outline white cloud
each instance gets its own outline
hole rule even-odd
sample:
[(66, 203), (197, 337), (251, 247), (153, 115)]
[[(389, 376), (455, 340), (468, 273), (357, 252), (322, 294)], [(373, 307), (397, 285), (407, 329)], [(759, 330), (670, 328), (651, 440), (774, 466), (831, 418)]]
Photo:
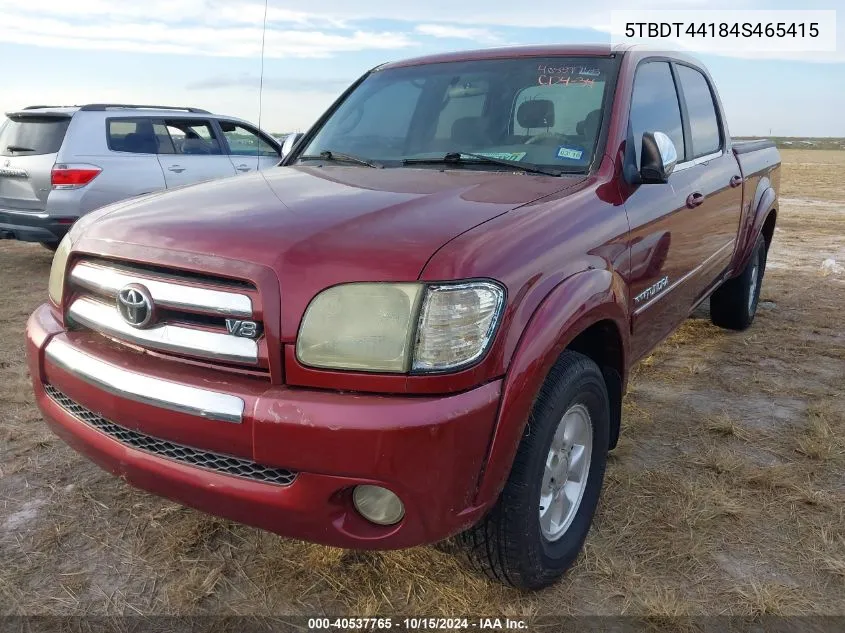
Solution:
[[(564, 5), (558, 0), (534, 0), (531, 6), (485, 0), (427, 0), (423, 2), (404, 0), (322, 0), (307, 5), (298, 0), (269, 0), (267, 43), (267, 57), (323, 58), (354, 51), (406, 49), (418, 44), (414, 36), (471, 41), (481, 46), (508, 43), (498, 31), (507, 27), (524, 29), (569, 27), (596, 30), (597, 40), (606, 40), (610, 32), (610, 11), (623, 7), (636, 10), (670, 8), (696, 9), (739, 8), (760, 8), (770, 0), (626, 0), (593, 0), (589, 4)], [(50, 47), (251, 58), (259, 56), (264, 8), (263, 0), (148, 0), (139, 3), (120, 0), (0, 0), (0, 41)], [(793, 53), (775, 54), (766, 57), (828, 61), (845, 59), (845, 51), (830, 55)], [(364, 27), (370, 20), (389, 20), (397, 23), (390, 31)], [(839, 21), (839, 40), (845, 39), (845, 21)], [(804, 0), (805, 8), (812, 8), (823, 0)], [(530, 43), (530, 35), (520, 35), (521, 39)], [(753, 55), (738, 52), (737, 57)]]
[(463, 39), (486, 43), (494, 43), (501, 42), (502, 38), (488, 29), (484, 28), (478, 28), (441, 24), (421, 24), (416, 27), (415, 31), (420, 34), (442, 39)]
[[(109, 14), (97, 22), (69, 23), (62, 15), (48, 16), (34, 16), (27, 13), (9, 11), (0, 23), (0, 41), (40, 46), (67, 48), (254, 58), (260, 55), (262, 36), (260, 25), (237, 24), (233, 25), (170, 23), (148, 21), (126, 14), (119, 20)], [(320, 58), (343, 52), (366, 50), (392, 50), (405, 48), (415, 44), (409, 36), (402, 33), (359, 30), (324, 30), (270, 26), (267, 31), (266, 54), (267, 58), (300, 57)]]
[[(290, 93), (309, 92), (322, 92), (339, 94), (353, 82), (356, 78), (313, 78), (268, 76), (263, 79), (263, 90), (268, 91), (278, 91)], [(216, 90), (222, 90), (235, 87), (251, 89), (257, 91), (262, 84), (259, 76), (248, 73), (244, 73), (237, 75), (218, 75), (192, 81), (185, 86), (187, 90), (203, 91)]]

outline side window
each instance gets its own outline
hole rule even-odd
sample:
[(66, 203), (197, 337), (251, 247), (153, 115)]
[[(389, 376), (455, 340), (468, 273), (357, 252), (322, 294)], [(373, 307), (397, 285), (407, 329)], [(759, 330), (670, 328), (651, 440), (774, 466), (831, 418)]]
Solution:
[(221, 146), (214, 133), (210, 122), (185, 119), (171, 119), (163, 121), (164, 125), (173, 145), (173, 153), (187, 155), (222, 155)]
[(668, 135), (675, 145), (680, 163), (684, 154), (684, 139), (680, 108), (676, 89), (669, 64), (665, 62), (648, 62), (639, 66), (635, 77), (631, 107), (630, 120), (637, 160), (639, 165), (643, 133), (660, 131)]
[(279, 151), (272, 145), (253, 131), (235, 123), (224, 121), (220, 121), (219, 123), (229, 146), (229, 155), (248, 156), (275, 157), (279, 157)]
[(143, 154), (170, 153), (172, 149), (166, 136), (166, 132), (161, 124), (147, 118), (107, 119), (107, 138), (108, 146), (112, 151)]
[(709, 85), (704, 75), (697, 70), (687, 66), (675, 65), (684, 96), (692, 139), (693, 158), (715, 153), (721, 149), (721, 139), (719, 125), (713, 98)]

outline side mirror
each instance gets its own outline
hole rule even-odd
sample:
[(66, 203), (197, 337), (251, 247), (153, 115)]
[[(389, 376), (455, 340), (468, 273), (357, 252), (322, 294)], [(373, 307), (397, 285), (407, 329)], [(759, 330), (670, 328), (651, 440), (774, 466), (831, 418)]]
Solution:
[(282, 144), (281, 151), (281, 155), (284, 159), (292, 150), (298, 141), (302, 138), (303, 134), (301, 133), (292, 133), (286, 136)]
[(665, 133), (657, 131), (643, 133), (640, 162), (640, 175), (642, 184), (655, 183), (666, 183), (677, 162), (677, 151), (671, 139)]

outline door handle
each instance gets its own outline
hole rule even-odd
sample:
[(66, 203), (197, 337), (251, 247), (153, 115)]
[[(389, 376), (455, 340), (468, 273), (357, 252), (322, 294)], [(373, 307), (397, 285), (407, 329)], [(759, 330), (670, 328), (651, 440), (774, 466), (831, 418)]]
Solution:
[(252, 168), (245, 164), (243, 164), (236, 167), (236, 170), (240, 172), (246, 172), (251, 171)]
[(730, 186), (735, 188), (736, 187), (740, 186), (744, 181), (743, 177), (738, 175), (734, 175), (730, 180)]
[(184, 168), (179, 165), (173, 165), (169, 167), (168, 168), (169, 171), (177, 173), (181, 173), (185, 171), (185, 168)]
[(686, 200), (686, 205), (690, 208), (694, 208), (699, 206), (703, 203), (705, 199), (704, 195), (698, 192), (694, 192), (689, 195)]

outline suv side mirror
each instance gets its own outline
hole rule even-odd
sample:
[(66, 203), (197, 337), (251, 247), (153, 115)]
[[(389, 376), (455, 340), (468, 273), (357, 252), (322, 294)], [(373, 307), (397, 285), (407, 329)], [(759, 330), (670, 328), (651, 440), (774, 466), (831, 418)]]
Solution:
[(302, 138), (303, 134), (301, 133), (292, 133), (286, 136), (282, 144), (281, 151), (281, 155), (284, 159), (292, 150), (298, 141)]
[(666, 183), (677, 162), (677, 151), (671, 139), (665, 133), (657, 131), (644, 133), (642, 139), (640, 166), (640, 175), (642, 184), (655, 183)]

